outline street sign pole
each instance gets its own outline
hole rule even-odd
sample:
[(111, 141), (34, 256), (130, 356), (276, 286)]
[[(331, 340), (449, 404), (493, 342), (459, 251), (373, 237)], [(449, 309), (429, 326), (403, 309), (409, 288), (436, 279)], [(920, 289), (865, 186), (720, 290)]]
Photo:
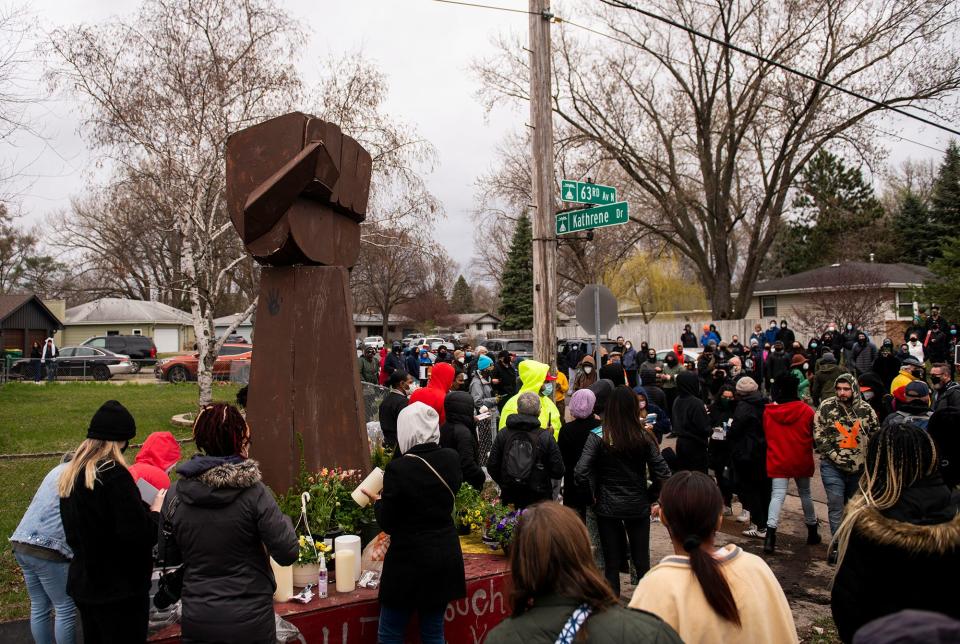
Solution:
[(597, 283), (594, 293), (595, 333), (595, 352), (596, 356), (595, 361), (595, 367), (597, 370), (599, 380), (599, 371), (601, 363), (600, 342), (600, 285)]

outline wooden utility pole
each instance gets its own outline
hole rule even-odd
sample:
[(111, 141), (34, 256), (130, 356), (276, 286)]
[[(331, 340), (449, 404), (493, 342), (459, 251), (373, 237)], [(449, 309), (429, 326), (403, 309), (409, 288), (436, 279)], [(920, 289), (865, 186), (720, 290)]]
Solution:
[(555, 366), (557, 351), (556, 326), (557, 302), (557, 287), (554, 182), (551, 73), (551, 52), (549, 0), (529, 0), (530, 100), (530, 118), (533, 129), (532, 146), (532, 191), (535, 209), (532, 219), (533, 243), (533, 325), (534, 359)]

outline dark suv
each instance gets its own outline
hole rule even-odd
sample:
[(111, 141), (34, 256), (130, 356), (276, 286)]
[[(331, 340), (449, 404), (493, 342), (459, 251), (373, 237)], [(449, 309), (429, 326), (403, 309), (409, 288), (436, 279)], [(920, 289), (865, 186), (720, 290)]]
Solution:
[(133, 367), (132, 373), (138, 373), (142, 367), (155, 365), (157, 361), (157, 350), (151, 338), (146, 336), (138, 335), (109, 335), (92, 337), (84, 341), (83, 345), (97, 348), (106, 349), (114, 353), (129, 356)]

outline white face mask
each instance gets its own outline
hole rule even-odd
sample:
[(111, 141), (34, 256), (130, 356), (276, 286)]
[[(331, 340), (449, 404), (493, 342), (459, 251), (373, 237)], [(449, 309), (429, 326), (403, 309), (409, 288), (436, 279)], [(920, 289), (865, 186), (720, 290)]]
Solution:
[(594, 367), (589, 366), (585, 366), (583, 369), (583, 370), (585, 374), (589, 374), (592, 372), (593, 368)]
[(458, 357), (458, 363), (459, 361), (462, 365), (465, 361), (465, 359), (464, 357), (460, 357), (459, 359)]

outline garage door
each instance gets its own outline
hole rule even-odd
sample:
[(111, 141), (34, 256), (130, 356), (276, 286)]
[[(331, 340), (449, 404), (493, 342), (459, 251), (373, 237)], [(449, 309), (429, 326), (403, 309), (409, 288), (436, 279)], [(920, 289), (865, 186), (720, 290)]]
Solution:
[(181, 350), (179, 339), (179, 330), (175, 328), (156, 328), (153, 340), (158, 352), (161, 353), (167, 353), (176, 352)]

